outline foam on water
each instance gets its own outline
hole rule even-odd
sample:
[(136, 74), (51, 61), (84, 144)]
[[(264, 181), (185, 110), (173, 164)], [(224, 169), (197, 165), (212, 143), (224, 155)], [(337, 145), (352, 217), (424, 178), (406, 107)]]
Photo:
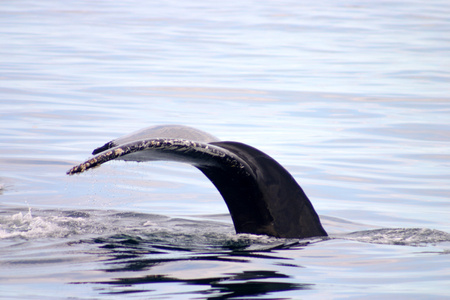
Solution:
[(443, 242), (450, 242), (450, 234), (442, 231), (424, 228), (386, 228), (384, 229), (379, 229), (355, 232), (346, 235), (342, 238), (365, 242), (378, 244), (399, 245), (422, 246), (428, 244), (435, 244)]
[(72, 211), (38, 210), (34, 212), (30, 209), (25, 213), (21, 211), (15, 213), (4, 211), (0, 217), (0, 239), (24, 239), (29, 240), (51, 238), (75, 238), (80, 237), (84, 239), (92, 234), (96, 236), (127, 236), (145, 240), (149, 242), (193, 249), (199, 249), (218, 246), (237, 247), (249, 246), (255, 243), (270, 245), (283, 243), (283, 241), (272, 237), (245, 234), (235, 235), (233, 228), (229, 224), (218, 222), (165, 217), (165, 216), (127, 212), (105, 211)]
[[(246, 247), (252, 250), (259, 250), (283, 245), (296, 244), (297, 239), (280, 239), (271, 237), (248, 234), (235, 234), (231, 224), (216, 221), (197, 219), (173, 218), (157, 215), (128, 212), (104, 211), (71, 211), (37, 210), (35, 215), (30, 208), (25, 214), (21, 211), (14, 213), (3, 212), (0, 218), (0, 239), (22, 238), (28, 240), (46, 238), (64, 238), (80, 236), (88, 236), (92, 234), (103, 236), (125, 235), (138, 238), (149, 242), (193, 249), (199, 249), (215, 247), (238, 248)], [(352, 240), (367, 243), (418, 246), (450, 241), (450, 233), (424, 228), (382, 228), (371, 230), (364, 230), (343, 234), (331, 234), (331, 238)], [(347, 221), (333, 219), (334, 226), (339, 223), (338, 227), (349, 226)], [(320, 241), (324, 238), (300, 240), (305, 243)]]
[(4, 239), (11, 238), (36, 239), (43, 238), (62, 238), (80, 234), (101, 233), (106, 229), (106, 226), (94, 221), (90, 220), (88, 214), (82, 213), (68, 214), (64, 216), (54, 214), (54, 212), (46, 213), (34, 217), (30, 208), (27, 213), (19, 212), (8, 216), (4, 211), (0, 217), (0, 238)]

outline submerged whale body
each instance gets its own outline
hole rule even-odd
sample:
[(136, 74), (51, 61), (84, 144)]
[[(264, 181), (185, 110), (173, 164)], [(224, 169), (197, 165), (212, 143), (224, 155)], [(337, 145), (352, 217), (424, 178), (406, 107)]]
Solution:
[(196, 167), (207, 176), (219, 191), (225, 201), (230, 213), (237, 233), (263, 234), (276, 237), (289, 238), (303, 238), (327, 235), (320, 222), (319, 218), (307, 196), (291, 175), (278, 163), (266, 154), (250, 146), (239, 142), (221, 141), (207, 133), (190, 127), (178, 125), (166, 125), (146, 128), (109, 142), (93, 151), (94, 157), (81, 164), (70, 169), (67, 174), (72, 175), (100, 165), (111, 160), (121, 160), (142, 162), (147, 161), (165, 160), (187, 163)]

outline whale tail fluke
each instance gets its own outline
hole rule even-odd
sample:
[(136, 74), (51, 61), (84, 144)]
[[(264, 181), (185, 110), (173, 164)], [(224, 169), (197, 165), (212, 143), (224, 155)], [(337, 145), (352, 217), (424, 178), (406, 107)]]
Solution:
[(196, 167), (208, 177), (220, 192), (226, 203), (231, 215), (237, 233), (265, 234), (271, 236), (286, 238), (304, 238), (328, 235), (322, 226), (319, 218), (307, 196), (288, 171), (272, 158), (259, 150), (248, 145), (236, 142), (222, 141), (202, 131), (189, 127), (178, 125), (170, 125), (147, 128), (124, 137), (112, 141), (94, 150), (94, 157), (68, 171), (69, 176), (100, 165), (110, 160), (145, 161), (161, 160), (176, 161), (190, 164)]

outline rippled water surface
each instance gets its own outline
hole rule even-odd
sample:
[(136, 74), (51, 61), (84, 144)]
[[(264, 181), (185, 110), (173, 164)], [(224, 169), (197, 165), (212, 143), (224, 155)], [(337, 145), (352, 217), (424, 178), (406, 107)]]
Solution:
[[(450, 5), (445, 1), (376, 2), (354, 1), (291, 2), (247, 1), (221, 3), (212, 1), (120, 1), (2, 1), (0, 11), (0, 299), (226, 299), (297, 299), (301, 298), (408, 299), (445, 299), (450, 296), (450, 97), (450, 40)], [(271, 155), (291, 172), (313, 203), (330, 237), (302, 240), (235, 234), (225, 203), (213, 185), (197, 169), (177, 163), (160, 162), (150, 163), (115, 162), (70, 178), (65, 171), (89, 157), (92, 150), (117, 137), (156, 124), (184, 124), (204, 130), (224, 140), (245, 142)]]

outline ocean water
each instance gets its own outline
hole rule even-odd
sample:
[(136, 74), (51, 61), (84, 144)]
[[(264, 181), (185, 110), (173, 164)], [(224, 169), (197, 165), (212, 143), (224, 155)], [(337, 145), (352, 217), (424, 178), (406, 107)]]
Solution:
[[(313, 3), (288, 1), (161, 1), (18, 1), (1, 1), (0, 8), (0, 299), (359, 299), (447, 299), (450, 295), (450, 90), (450, 4), (446, 1), (321, 1)], [(161, 124), (191, 125), (225, 140), (241, 141), (264, 151), (288, 169), (308, 195), (330, 237), (298, 240), (235, 233), (226, 205), (213, 185), (196, 168), (172, 162), (137, 163), (116, 161), (77, 176), (66, 176), (66, 170), (90, 157), (92, 150), (108, 141), (144, 127)]]

